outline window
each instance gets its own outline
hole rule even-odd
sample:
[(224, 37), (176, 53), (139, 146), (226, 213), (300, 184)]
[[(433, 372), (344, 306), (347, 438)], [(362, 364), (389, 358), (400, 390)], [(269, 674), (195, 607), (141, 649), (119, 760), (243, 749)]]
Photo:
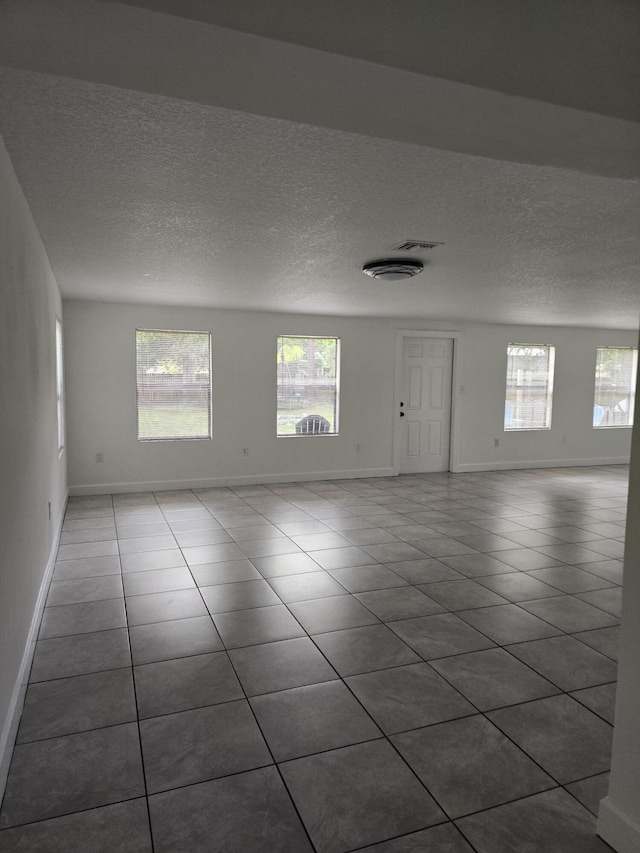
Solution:
[(277, 436), (306, 435), (334, 435), (338, 434), (339, 362), (340, 340), (333, 337), (302, 337), (278, 336), (277, 344)]
[(555, 347), (546, 345), (508, 344), (508, 352), (504, 426), (504, 430), (521, 430), (550, 429), (551, 423), (552, 399), (555, 353)]
[(597, 350), (595, 376), (595, 388), (593, 414), (593, 428), (601, 428), (628, 427), (633, 425), (633, 419), (638, 358), (638, 350), (634, 348), (599, 347)]
[(65, 438), (64, 388), (63, 357), (63, 346), (62, 325), (61, 321), (57, 317), (55, 322), (56, 354), (55, 358), (56, 378), (56, 398), (57, 420), (58, 448), (59, 452), (63, 451)]
[(138, 440), (200, 439), (211, 438), (211, 374), (210, 333), (203, 332), (149, 330), (136, 330), (136, 337)]

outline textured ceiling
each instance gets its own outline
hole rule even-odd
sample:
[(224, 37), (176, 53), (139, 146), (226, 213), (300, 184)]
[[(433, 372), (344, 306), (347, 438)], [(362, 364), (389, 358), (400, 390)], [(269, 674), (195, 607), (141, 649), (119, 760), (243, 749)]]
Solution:
[[(513, 97), (418, 74), (244, 33), (114, 3), (64, 1), (46, 6), (38, 2), (8, 3), (4, 42), (12, 41), (10, 67), (0, 68), (0, 130), (66, 298), (362, 316), (420, 316), (451, 320), (637, 328), (640, 311), (640, 251), (638, 233), (640, 155), (638, 125), (609, 116)], [(425, 273), (405, 283), (378, 283), (360, 273), (363, 263), (389, 254), (390, 247), (408, 237), (445, 243), (429, 253), (410, 253), (425, 260)], [(205, 63), (227, 60), (227, 73), (197, 76), (196, 55)], [(65, 37), (77, 37), (82, 29), (81, 50), (61, 51)], [(121, 29), (125, 17), (131, 41), (111, 39), (108, 28)], [(407, 93), (420, 99), (408, 110)], [(55, 21), (42, 19), (58, 5)], [(384, 122), (395, 108), (398, 122)], [(220, 48), (207, 55), (207, 42)]]

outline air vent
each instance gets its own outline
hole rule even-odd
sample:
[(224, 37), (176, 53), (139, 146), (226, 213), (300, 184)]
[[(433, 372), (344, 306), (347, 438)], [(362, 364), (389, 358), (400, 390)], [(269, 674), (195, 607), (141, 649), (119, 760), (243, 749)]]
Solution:
[(413, 240), (405, 240), (398, 244), (391, 247), (392, 250), (399, 251), (430, 250), (438, 246), (445, 245), (441, 242)]

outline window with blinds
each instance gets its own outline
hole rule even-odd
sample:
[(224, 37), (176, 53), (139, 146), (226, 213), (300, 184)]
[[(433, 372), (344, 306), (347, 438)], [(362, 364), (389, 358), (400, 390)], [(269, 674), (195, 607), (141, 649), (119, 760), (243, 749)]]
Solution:
[(629, 427), (633, 425), (638, 359), (638, 349), (629, 347), (598, 347), (596, 356), (595, 385), (593, 416), (593, 428), (604, 428)]
[(65, 442), (65, 423), (64, 400), (64, 383), (63, 360), (63, 345), (62, 324), (60, 319), (56, 318), (55, 325), (55, 333), (56, 355), (55, 359), (56, 379), (56, 398), (57, 420), (58, 449), (60, 453), (63, 450)]
[(340, 340), (334, 337), (278, 336), (277, 341), (277, 436), (338, 435), (339, 390), (339, 368)]
[(211, 439), (211, 359), (210, 332), (150, 330), (136, 330), (136, 339), (138, 440)]
[(550, 429), (551, 423), (555, 351), (555, 346), (522, 344), (509, 344), (507, 352), (507, 368), (504, 425), (505, 431)]

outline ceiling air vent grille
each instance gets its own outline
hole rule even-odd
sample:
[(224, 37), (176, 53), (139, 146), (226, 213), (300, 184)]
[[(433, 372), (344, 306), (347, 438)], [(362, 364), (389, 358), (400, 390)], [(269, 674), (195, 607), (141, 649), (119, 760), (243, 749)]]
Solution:
[(415, 240), (405, 240), (391, 247), (392, 250), (399, 251), (430, 250), (438, 246), (444, 245), (443, 243), (439, 242)]

